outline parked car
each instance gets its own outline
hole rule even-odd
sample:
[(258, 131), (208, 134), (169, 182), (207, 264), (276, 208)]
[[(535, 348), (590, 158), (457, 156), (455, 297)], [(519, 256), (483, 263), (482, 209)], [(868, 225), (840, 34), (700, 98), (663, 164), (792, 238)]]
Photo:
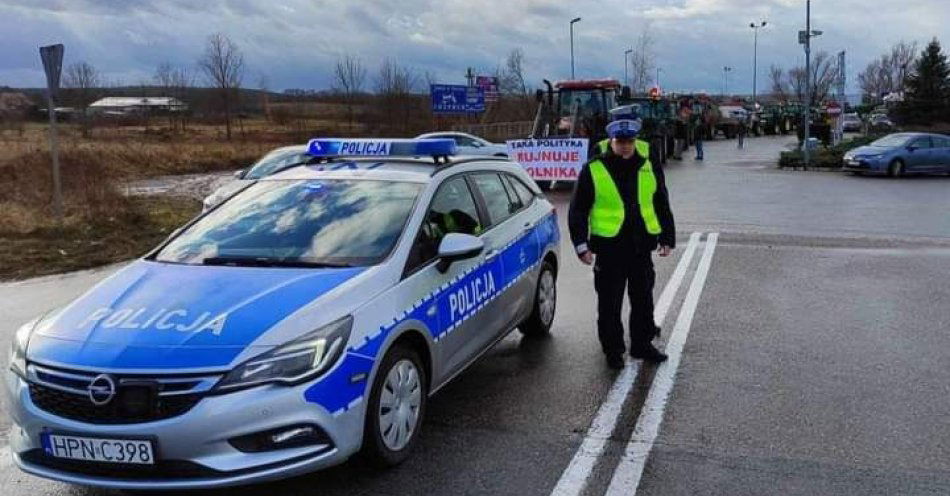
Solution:
[(251, 166), (235, 173), (235, 179), (221, 186), (203, 200), (203, 209), (207, 210), (261, 178), (284, 170), (289, 167), (305, 164), (315, 159), (307, 153), (307, 145), (293, 145), (277, 148), (267, 153)]
[(6, 405), (12, 421), (8, 444), (14, 463), (29, 474), (74, 484), (124, 489), (180, 491), (260, 482), (298, 475), (341, 463), (360, 451), (379, 465), (397, 465), (410, 455), (424, 423), (428, 398), (516, 328), (526, 336), (545, 337), (555, 316), (559, 239), (556, 211), (518, 164), (494, 157), (451, 157), (455, 145), (451, 140), (314, 139), (308, 148), (322, 163), (265, 176), (186, 225), (148, 255), (127, 265), (69, 304), (22, 325), (12, 338), (11, 362), (2, 379)]
[(843, 166), (844, 170), (860, 173), (885, 173), (891, 176), (920, 173), (943, 173), (950, 172), (950, 137), (940, 134), (918, 133), (894, 133), (877, 140), (866, 146), (856, 148), (845, 153)]
[(415, 139), (438, 138), (445, 138), (454, 140), (458, 146), (458, 155), (482, 155), (504, 157), (508, 156), (506, 144), (494, 143), (474, 135), (460, 132), (435, 132), (418, 135)]
[(869, 119), (869, 126), (871, 130), (880, 132), (885, 131), (890, 131), (895, 129), (894, 123), (890, 120), (888, 116), (884, 114), (872, 114)]
[(857, 113), (847, 113), (843, 115), (842, 128), (844, 132), (861, 132), (863, 122)]

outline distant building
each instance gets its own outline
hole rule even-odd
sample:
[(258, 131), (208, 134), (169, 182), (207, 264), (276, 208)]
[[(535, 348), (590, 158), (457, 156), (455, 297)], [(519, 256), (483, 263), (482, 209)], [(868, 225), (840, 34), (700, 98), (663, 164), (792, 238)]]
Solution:
[(172, 97), (105, 97), (89, 105), (89, 112), (108, 114), (138, 114), (148, 112), (182, 112), (187, 110), (189, 106), (180, 100)]

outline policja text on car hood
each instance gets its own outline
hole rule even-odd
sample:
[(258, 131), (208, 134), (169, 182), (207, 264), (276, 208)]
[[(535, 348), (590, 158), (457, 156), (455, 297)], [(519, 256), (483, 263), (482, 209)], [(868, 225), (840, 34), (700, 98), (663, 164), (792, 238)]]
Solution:
[(361, 272), (361, 268), (338, 268), (316, 269), (202, 266), (166, 264), (140, 260), (123, 269), (38, 326), (30, 340), (28, 355), (30, 359), (51, 364), (61, 363), (79, 367), (142, 368), (150, 369), (227, 366), (234, 358), (277, 323)]

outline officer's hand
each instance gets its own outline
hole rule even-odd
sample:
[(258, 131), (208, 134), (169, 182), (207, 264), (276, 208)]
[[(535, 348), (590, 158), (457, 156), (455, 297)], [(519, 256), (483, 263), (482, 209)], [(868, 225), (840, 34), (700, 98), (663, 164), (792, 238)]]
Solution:
[(592, 265), (594, 261), (594, 256), (592, 252), (588, 250), (583, 253), (584, 254), (579, 255), (579, 258), (581, 262), (587, 265)]
[(673, 249), (669, 246), (664, 245), (660, 245), (658, 251), (658, 255), (661, 257), (666, 257), (670, 255)]

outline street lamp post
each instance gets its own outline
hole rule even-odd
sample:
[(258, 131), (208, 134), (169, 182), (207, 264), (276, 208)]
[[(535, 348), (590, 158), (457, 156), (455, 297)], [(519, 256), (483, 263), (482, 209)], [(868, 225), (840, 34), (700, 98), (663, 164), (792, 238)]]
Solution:
[(767, 25), (767, 21), (763, 20), (760, 24), (750, 23), (750, 27), (754, 30), (754, 46), (753, 69), (753, 87), (752, 98), (753, 112), (757, 111), (756, 103), (757, 105), (757, 34), (759, 29)]
[(633, 50), (632, 48), (624, 51), (624, 85), (629, 87), (628, 70), (628, 63), (629, 55)]
[(806, 60), (806, 95), (802, 121), (804, 128), (803, 138), (804, 158), (803, 169), (807, 170), (810, 163), (810, 151), (808, 145), (810, 137), (810, 112), (813, 98), (812, 91), (812, 75), (810, 63), (810, 39), (821, 35), (823, 31), (810, 29), (810, 0), (806, 1), (806, 30), (799, 32), (799, 42), (804, 45)]
[(724, 99), (728, 89), (728, 73), (734, 69), (728, 66), (723, 66), (723, 80), (722, 95)]
[(571, 78), (574, 79), (575, 77), (574, 52), (574, 32), (573, 25), (578, 22), (582, 19), (580, 17), (576, 17), (570, 21), (570, 38), (571, 60)]
[(661, 68), (657, 67), (656, 70), (656, 86), (659, 90), (660, 86), (660, 76)]

